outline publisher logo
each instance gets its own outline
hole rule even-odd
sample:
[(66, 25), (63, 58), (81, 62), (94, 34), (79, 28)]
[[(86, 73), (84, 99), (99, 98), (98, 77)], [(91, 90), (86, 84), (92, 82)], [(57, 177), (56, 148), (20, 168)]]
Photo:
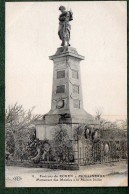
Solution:
[(15, 181), (19, 181), (23, 179), (19, 176), (17, 176), (13, 178)]

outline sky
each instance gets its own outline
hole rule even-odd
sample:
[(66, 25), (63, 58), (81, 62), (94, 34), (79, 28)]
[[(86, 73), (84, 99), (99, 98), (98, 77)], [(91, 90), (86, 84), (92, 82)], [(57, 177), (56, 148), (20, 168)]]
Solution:
[(22, 104), (26, 110), (35, 106), (33, 113), (36, 114), (45, 114), (50, 110), (51, 106), (52, 83), (53, 79), (53, 62), (49, 60), (49, 56), (53, 55), (60, 46), (61, 42), (58, 36), (58, 27), (59, 23), (58, 19), (60, 14), (59, 7), (60, 5), (64, 5), (68, 10), (71, 8), (73, 12), (73, 21), (71, 21), (71, 38), (70, 43), (72, 47), (76, 48), (79, 54), (85, 56), (85, 60), (80, 62), (81, 72), (81, 78), (83, 98), (84, 109), (91, 114), (95, 115), (96, 110), (98, 109), (102, 110), (103, 118), (108, 120), (125, 119), (127, 114), (127, 6), (125, 1), (94, 1), (72, 2), (6, 2), (6, 106), (16, 104), (14, 103)]

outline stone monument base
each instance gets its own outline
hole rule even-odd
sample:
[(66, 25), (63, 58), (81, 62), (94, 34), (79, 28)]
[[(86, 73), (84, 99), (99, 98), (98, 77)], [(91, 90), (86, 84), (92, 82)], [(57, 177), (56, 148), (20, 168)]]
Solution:
[(65, 129), (69, 137), (68, 136), (68, 141), (72, 141), (72, 144), (75, 164), (78, 162), (79, 152), (78, 150), (83, 149), (78, 147), (79, 143), (76, 136), (77, 129), (83, 124), (87, 126), (91, 125), (91, 126), (96, 124), (94, 117), (85, 111), (83, 107), (82, 92), (81, 82), (80, 61), (84, 60), (84, 56), (80, 55), (75, 48), (69, 46), (65, 46), (57, 49), (56, 53), (48, 58), (53, 61), (54, 65), (53, 72), (53, 83), (52, 92), (51, 109), (48, 113), (44, 115), (42, 120), (35, 122), (36, 130), (36, 138), (42, 141), (46, 140), (51, 142), (55, 136), (55, 132), (59, 129)]

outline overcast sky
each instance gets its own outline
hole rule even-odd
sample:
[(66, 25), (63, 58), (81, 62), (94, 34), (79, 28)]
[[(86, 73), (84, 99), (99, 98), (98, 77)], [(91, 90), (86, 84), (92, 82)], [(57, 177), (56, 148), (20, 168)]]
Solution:
[(78, 53), (85, 56), (85, 60), (80, 63), (81, 69), (81, 75), (84, 109), (88, 112), (94, 115), (97, 108), (103, 109), (103, 117), (110, 120), (126, 118), (127, 106), (127, 80), (126, 76), (127, 70), (127, 13), (126, 2), (124, 1), (97, 2), (93, 1), (88, 2), (10, 2), (6, 2), (6, 106), (18, 102), (18, 104), (23, 104), (26, 110), (34, 106), (35, 106), (34, 113), (43, 114), (49, 111), (51, 106), (51, 102), (53, 71), (53, 62), (49, 60), (49, 56), (54, 55), (61, 42), (58, 36), (58, 19), (60, 12), (58, 9), (60, 5), (64, 5), (69, 9), (71, 8), (73, 12), (73, 21), (71, 21), (71, 46), (77, 49)]

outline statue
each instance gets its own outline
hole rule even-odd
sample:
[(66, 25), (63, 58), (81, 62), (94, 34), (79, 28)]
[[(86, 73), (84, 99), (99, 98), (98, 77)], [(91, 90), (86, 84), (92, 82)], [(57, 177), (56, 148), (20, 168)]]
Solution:
[(61, 47), (62, 46), (66, 46), (66, 42), (67, 42), (67, 46), (70, 46), (69, 42), (70, 38), (70, 34), (71, 26), (69, 23), (69, 21), (73, 20), (73, 14), (71, 10), (70, 11), (66, 11), (66, 8), (64, 6), (60, 6), (59, 9), (62, 13), (60, 14), (59, 19), (59, 28), (58, 33), (59, 37), (62, 41)]

